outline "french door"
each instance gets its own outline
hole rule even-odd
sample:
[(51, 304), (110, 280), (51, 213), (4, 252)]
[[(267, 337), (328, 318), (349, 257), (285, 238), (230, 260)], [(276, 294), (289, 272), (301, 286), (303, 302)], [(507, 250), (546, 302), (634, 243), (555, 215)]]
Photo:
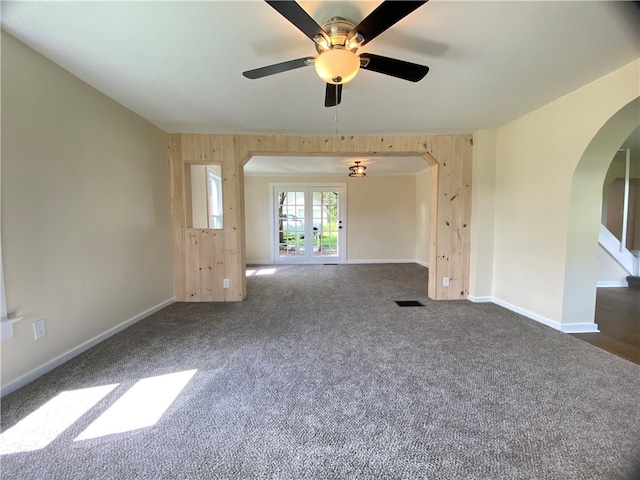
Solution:
[(345, 184), (331, 185), (297, 184), (273, 184), (273, 232), (274, 258), (276, 263), (345, 263), (345, 247), (346, 229), (344, 192), (346, 188)]

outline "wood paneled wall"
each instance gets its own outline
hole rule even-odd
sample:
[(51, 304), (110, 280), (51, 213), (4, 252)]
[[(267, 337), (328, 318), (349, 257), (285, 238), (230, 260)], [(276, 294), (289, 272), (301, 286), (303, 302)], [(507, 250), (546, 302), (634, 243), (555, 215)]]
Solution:
[[(185, 134), (170, 134), (169, 139), (169, 156), (171, 172), (171, 194), (173, 221), (175, 291), (177, 301), (240, 301), (246, 297), (244, 222), (244, 189), (243, 166), (253, 155), (270, 155), (405, 156), (421, 156), (433, 167), (432, 202), (428, 296), (434, 299), (467, 299), (469, 284), (472, 135), (402, 136), (325, 136)], [(188, 180), (185, 174), (185, 167), (191, 164), (222, 164), (224, 223), (222, 230), (192, 229), (188, 224)], [(224, 278), (230, 279), (230, 288), (222, 289)], [(449, 287), (443, 287), (443, 277), (449, 277)]]

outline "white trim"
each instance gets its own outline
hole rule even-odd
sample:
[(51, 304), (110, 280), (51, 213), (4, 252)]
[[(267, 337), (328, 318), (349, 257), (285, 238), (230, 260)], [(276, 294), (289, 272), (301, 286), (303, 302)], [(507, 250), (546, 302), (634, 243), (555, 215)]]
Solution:
[(590, 333), (599, 332), (598, 326), (595, 322), (591, 323), (587, 323), (561, 324), (552, 320), (521, 308), (504, 301), (495, 297), (486, 296), (480, 297), (469, 296), (468, 299), (473, 302), (478, 303), (494, 303), (511, 311), (543, 324), (564, 333)]
[(639, 260), (628, 250), (622, 246), (621, 242), (607, 229), (604, 225), (600, 224), (599, 229), (599, 243), (630, 275), (633, 275), (638, 265)]
[(565, 333), (595, 333), (599, 332), (598, 325), (595, 323), (580, 323), (578, 324), (566, 324), (561, 326), (561, 331)]
[[(348, 260), (345, 264), (382, 264), (411, 263), (415, 263), (424, 267), (429, 268), (429, 263), (420, 260), (414, 259), (411, 260), (407, 259), (397, 259), (391, 260), (385, 259), (381, 260), (377, 259), (378, 260)], [(247, 260), (245, 265), (275, 265), (275, 263), (271, 261), (267, 260), (251, 261)], [(326, 262), (329, 263), (337, 263), (335, 262)]]
[(416, 259), (367, 259), (365, 260), (347, 260), (346, 264), (392, 264), (403, 263), (401, 264), (408, 263), (418, 263)]
[[(270, 196), (270, 258), (273, 264), (312, 264), (335, 263), (342, 264), (346, 263), (347, 251), (347, 233), (348, 221), (347, 214), (348, 210), (347, 205), (348, 191), (346, 182), (269, 182)], [(278, 244), (276, 238), (276, 212), (278, 208), (278, 201), (275, 190), (290, 189), (298, 191), (304, 191), (305, 197), (305, 209), (314, 207), (310, 196), (315, 189), (323, 190), (328, 188), (335, 189), (339, 195), (339, 220), (343, 223), (338, 233), (339, 237), (339, 253), (337, 257), (317, 257), (313, 256), (291, 257), (280, 257), (278, 253)], [(308, 230), (305, 234), (310, 234), (312, 222), (307, 222), (306, 226)]]
[(507, 309), (531, 319), (548, 326), (557, 330), (561, 330), (562, 325), (559, 323), (547, 318), (521, 308), (497, 298), (494, 297), (494, 303)]
[(155, 306), (118, 325), (86, 342), (51, 360), (22, 376), (0, 387), (0, 397), (4, 396), (24, 386), (37, 378), (59, 366), (83, 352), (121, 331), (151, 315), (175, 302), (175, 296)]
[(493, 297), (489, 296), (483, 296), (477, 297), (470, 295), (468, 295), (468, 300), (475, 303), (490, 303), (494, 301)]
[(627, 148), (625, 158), (625, 174), (624, 183), (623, 206), (622, 212), (623, 216), (622, 222), (621, 243), (620, 250), (626, 249), (626, 245), (628, 222), (629, 200), (629, 190), (630, 168), (630, 150), (631, 149)]
[(276, 198), (274, 194), (276, 188), (274, 188), (277, 184), (270, 182), (269, 185), (269, 250), (270, 254), (269, 261), (273, 264), (275, 264), (275, 220)]
[(598, 281), (597, 283), (597, 287), (600, 288), (621, 287), (628, 287), (628, 282), (626, 281)]
[(13, 324), (21, 320), (24, 317), (11, 317), (5, 318), (3, 317), (0, 321), (0, 341), (3, 341), (7, 339), (13, 338), (14, 334), (13, 329)]

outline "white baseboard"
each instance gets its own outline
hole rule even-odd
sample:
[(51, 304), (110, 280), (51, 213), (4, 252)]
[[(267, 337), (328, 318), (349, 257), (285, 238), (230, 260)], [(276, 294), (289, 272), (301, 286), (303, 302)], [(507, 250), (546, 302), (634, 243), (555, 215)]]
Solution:
[(595, 323), (566, 324), (562, 325), (561, 331), (565, 333), (599, 333), (598, 325), (594, 322)]
[(470, 295), (468, 295), (468, 300), (475, 303), (490, 303), (494, 301), (493, 297), (489, 296), (481, 296), (477, 297)]
[(138, 322), (175, 302), (175, 296), (139, 314), (84, 343), (53, 359), (22, 376), (0, 387), (0, 398), (20, 388), (46, 373), (61, 365), (76, 356), (130, 326)]
[(417, 259), (374, 259), (370, 260), (349, 260), (345, 263), (350, 264), (396, 264), (413, 263), (417, 263)]
[(598, 327), (596, 323), (564, 324), (559, 323), (547, 318), (528, 311), (492, 296), (484, 296), (480, 297), (468, 296), (469, 300), (475, 303), (494, 303), (509, 310), (548, 326), (564, 333), (592, 333), (599, 332)]
[[(374, 260), (349, 260), (345, 263), (350, 264), (382, 264), (405, 263), (416, 263), (429, 269), (429, 263), (421, 260), (413, 259), (397, 259), (391, 260), (385, 259), (381, 260), (378, 259)], [(264, 260), (258, 261), (251, 261), (247, 260), (246, 264), (249, 265), (263, 266), (264, 265), (274, 265), (273, 261)]]
[(494, 303), (507, 309), (531, 319), (548, 326), (557, 330), (562, 331), (561, 324), (545, 317), (539, 315), (516, 306), (502, 300), (494, 297)]
[(612, 288), (628, 287), (628, 282), (626, 281), (598, 281), (597, 283), (597, 287), (600, 288)]

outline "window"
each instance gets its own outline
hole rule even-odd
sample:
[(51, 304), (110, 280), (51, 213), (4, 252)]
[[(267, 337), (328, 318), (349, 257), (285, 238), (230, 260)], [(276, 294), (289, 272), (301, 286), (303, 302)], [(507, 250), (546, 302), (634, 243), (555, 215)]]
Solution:
[(208, 196), (208, 227), (212, 229), (222, 229), (222, 184), (220, 175), (211, 167), (207, 166), (206, 168), (208, 181), (208, 188), (207, 192)]
[(221, 165), (188, 165), (189, 172), (186, 178), (187, 213), (192, 215), (187, 215), (188, 227), (202, 229), (223, 229), (223, 203), (222, 186)]

